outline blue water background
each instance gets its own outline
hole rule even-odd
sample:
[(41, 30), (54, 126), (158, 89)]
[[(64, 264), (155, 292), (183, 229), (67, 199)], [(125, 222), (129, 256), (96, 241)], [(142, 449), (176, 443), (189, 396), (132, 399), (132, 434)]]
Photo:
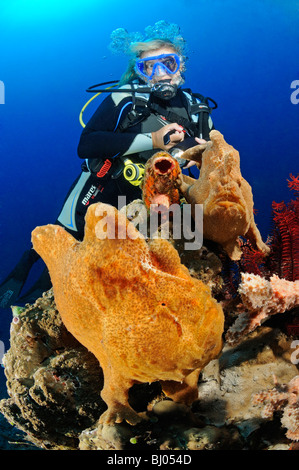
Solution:
[[(298, 153), (299, 106), (291, 103), (291, 83), (299, 78), (299, 0), (171, 0), (144, 2), (134, 0), (130, 2), (89, 0), (82, 1), (76, 0), (0, 0), (0, 79), (5, 83), (5, 104), (0, 104), (0, 150), (1, 158), (0, 181), (1, 194), (0, 205), (0, 283), (30, 245), (30, 235), (33, 227), (53, 222), (58, 215), (69, 187), (80, 172), (81, 161), (77, 156), (77, 147), (82, 129), (77, 118), (81, 109), (90, 96), (85, 91), (88, 86), (104, 81), (118, 79), (126, 68), (128, 58), (113, 54), (108, 48), (111, 31), (122, 26), (130, 32), (140, 31), (162, 19), (179, 24), (188, 45), (188, 56), (186, 86), (216, 100), (219, 106), (213, 115), (214, 125), (240, 153), (242, 174), (251, 184), (257, 213), (256, 222), (265, 240), (270, 231), (271, 201), (289, 200), (291, 196), (286, 181), (290, 173), (298, 174)], [(0, 339), (7, 345), (11, 311), (1, 312), (0, 327)], [(84, 116), (85, 122), (100, 102), (90, 105)]]

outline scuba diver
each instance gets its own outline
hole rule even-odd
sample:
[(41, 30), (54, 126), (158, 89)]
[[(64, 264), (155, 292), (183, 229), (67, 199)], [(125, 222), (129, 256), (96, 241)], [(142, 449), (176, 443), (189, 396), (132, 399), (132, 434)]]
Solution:
[[(84, 128), (78, 146), (78, 156), (83, 159), (82, 171), (69, 190), (60, 213), (55, 223), (61, 225), (78, 240), (82, 240), (84, 233), (84, 218), (89, 205), (100, 201), (118, 207), (118, 196), (126, 196), (126, 204), (141, 197), (140, 185), (146, 161), (159, 150), (166, 150), (178, 159), (184, 150), (209, 139), (209, 132), (214, 128), (210, 113), (218, 105), (210, 98), (206, 98), (181, 87), (184, 82), (185, 58), (181, 47), (168, 39), (150, 39), (145, 41), (131, 44), (132, 59), (117, 88), (109, 92)], [(20, 297), (20, 293), (32, 266), (40, 257), (33, 249), (29, 249), (23, 255), (20, 261), (12, 272), (0, 286), (0, 307), (6, 308), (15, 303), (22, 305), (33, 302), (52, 286), (46, 267), (39, 279), (26, 294)], [(193, 164), (179, 160), (181, 166), (186, 168)], [(99, 84), (86, 90), (96, 92)]]

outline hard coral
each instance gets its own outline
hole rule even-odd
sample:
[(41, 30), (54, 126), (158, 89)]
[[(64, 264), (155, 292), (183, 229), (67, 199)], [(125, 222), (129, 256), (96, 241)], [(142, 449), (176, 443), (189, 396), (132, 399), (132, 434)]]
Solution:
[(239, 343), (244, 336), (254, 330), (270, 316), (279, 313), (283, 313), (299, 304), (299, 281), (294, 282), (279, 278), (274, 274), (269, 281), (261, 276), (247, 273), (242, 273), (239, 288), (242, 302), (239, 314), (235, 323), (231, 326), (226, 335), (226, 339), (230, 345), (235, 345)]
[(296, 376), (287, 384), (282, 385), (278, 384), (272, 389), (255, 394), (253, 398), (253, 404), (264, 403), (265, 407), (262, 414), (263, 418), (272, 418), (275, 411), (283, 410), (281, 421), (282, 425), (287, 428), (286, 437), (295, 441), (299, 441), (299, 376)]
[(202, 368), (221, 351), (224, 320), (223, 312), (219, 304), (212, 298), (209, 288), (200, 281), (191, 277), (186, 267), (182, 265), (177, 252), (166, 239), (154, 240), (148, 245), (131, 223), (112, 206), (100, 203), (91, 205), (87, 211), (84, 241), (78, 242), (61, 227), (53, 225), (38, 227), (32, 233), (33, 246), (47, 264), (53, 285), (55, 299), (58, 310), (67, 329), (98, 358), (104, 374), (104, 387), (101, 394), (109, 409), (101, 416), (101, 422), (108, 423), (127, 421), (133, 425), (142, 419), (128, 404), (128, 391), (134, 383), (161, 381), (164, 392), (176, 401), (191, 402), (197, 398), (197, 385), (198, 375)]
[(203, 232), (204, 238), (214, 241), (220, 244), (232, 260), (237, 260), (241, 258), (242, 254), (238, 237), (243, 236), (251, 241), (256, 248), (264, 254), (269, 254), (269, 248), (263, 241), (254, 220), (252, 191), (250, 185), (241, 175), (239, 153), (230, 145), (226, 143), (223, 136), (220, 132), (213, 130), (210, 134), (211, 141), (207, 143), (204, 152), (201, 144), (183, 153), (181, 157), (187, 159), (196, 159), (196, 150), (198, 146), (199, 157), (197, 160), (202, 162), (199, 179), (190, 184), (182, 178), (179, 183), (181, 191), (188, 202), (193, 205), (198, 204), (203, 204)]

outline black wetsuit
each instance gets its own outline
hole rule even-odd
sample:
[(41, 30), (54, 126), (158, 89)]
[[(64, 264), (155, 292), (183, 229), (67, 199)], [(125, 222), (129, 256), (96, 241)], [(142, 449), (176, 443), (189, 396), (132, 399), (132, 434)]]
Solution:
[[(210, 115), (206, 120), (205, 133), (200, 132), (198, 124), (200, 119), (200, 114), (195, 114), (196, 103), (201, 103), (200, 99), (192, 97), (188, 92), (179, 89), (175, 97), (168, 101), (163, 101), (148, 95), (142, 95), (138, 97), (140, 103), (151, 104), (145, 118), (130, 121), (130, 125), (125, 125), (131, 115), (132, 108), (136, 103), (136, 95), (127, 92), (110, 94), (100, 105), (83, 130), (78, 147), (79, 158), (84, 159), (83, 170), (71, 187), (67, 195), (60, 213), (55, 223), (61, 225), (77, 239), (82, 241), (84, 233), (84, 217), (90, 204), (98, 202), (108, 203), (118, 208), (118, 196), (126, 196), (125, 205), (133, 200), (141, 197), (140, 188), (129, 183), (123, 176), (124, 158), (128, 158), (134, 163), (144, 163), (159, 149), (153, 149), (151, 134), (171, 122), (177, 122), (187, 129), (188, 123), (192, 123), (185, 136), (184, 143), (186, 149), (196, 144), (194, 137), (202, 137), (208, 140), (208, 132), (214, 127)], [(25, 252), (21, 260), (10, 274), (0, 286), (0, 307), (5, 308), (18, 300), (17, 304), (32, 302), (52, 286), (47, 269), (28, 293), (19, 299), (20, 292), (32, 265), (40, 257), (32, 249)], [(99, 171), (107, 160), (112, 164), (109, 170), (104, 176), (99, 176)], [(169, 112), (173, 113), (170, 117)]]
[[(146, 118), (122, 130), (121, 127), (132, 108), (132, 95), (125, 93), (112, 93), (101, 104), (83, 130), (78, 147), (78, 153), (79, 157), (86, 160), (85, 170), (79, 176), (70, 189), (56, 222), (61, 225), (76, 238), (82, 240), (84, 231), (84, 217), (89, 204), (101, 201), (118, 207), (118, 195), (126, 196), (126, 204), (141, 196), (140, 188), (131, 184), (124, 178), (122, 170), (124, 165), (121, 157), (127, 157), (133, 162), (144, 162), (159, 150), (152, 148), (151, 134), (170, 122), (163, 117), (156, 111), (151, 112)], [(184, 119), (192, 122), (192, 116), (190, 112), (190, 101), (185, 93), (179, 89), (175, 97), (168, 101), (151, 98), (152, 104), (161, 106), (161, 112), (170, 110)], [(97, 172), (108, 158), (112, 165), (106, 177), (98, 177)], [(191, 146), (196, 143), (189, 133), (189, 139), (187, 134), (185, 141), (186, 147)], [(214, 127), (210, 119), (210, 130)], [(193, 133), (193, 137), (200, 134)]]

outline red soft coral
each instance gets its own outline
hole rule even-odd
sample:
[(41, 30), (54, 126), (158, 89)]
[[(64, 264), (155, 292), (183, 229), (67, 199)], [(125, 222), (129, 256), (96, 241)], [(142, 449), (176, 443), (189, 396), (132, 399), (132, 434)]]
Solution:
[[(273, 221), (275, 226), (273, 239), (276, 239), (276, 243), (272, 250), (272, 255), (279, 259), (279, 272), (276, 273), (281, 277), (290, 281), (294, 281), (299, 279), (299, 200), (297, 196), (296, 200), (291, 200), (287, 205), (283, 202), (278, 203), (273, 201), (272, 205), (273, 215)], [(295, 191), (299, 191), (299, 175), (296, 177), (290, 173), (290, 180), (288, 180), (288, 184), (289, 188)], [(277, 243), (278, 239), (279, 241), (280, 247)]]
[(288, 181), (288, 187), (292, 190), (299, 192), (299, 174), (295, 177), (294, 175), (290, 174), (290, 180), (286, 180)]

